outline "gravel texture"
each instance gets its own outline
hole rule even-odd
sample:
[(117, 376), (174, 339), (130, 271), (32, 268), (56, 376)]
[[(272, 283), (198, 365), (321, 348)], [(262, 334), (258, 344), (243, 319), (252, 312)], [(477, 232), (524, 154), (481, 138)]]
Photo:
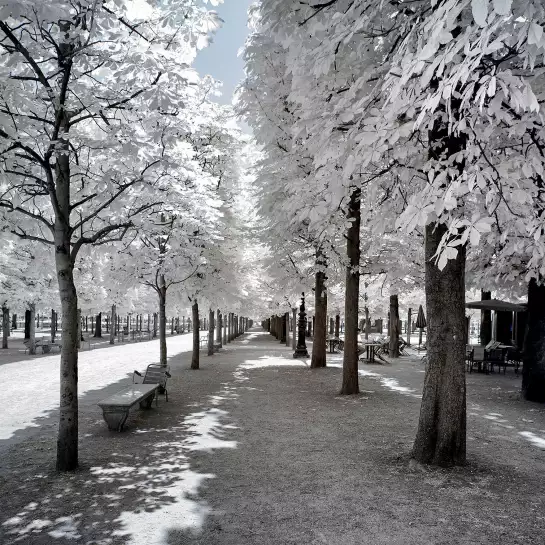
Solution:
[(30, 428), (8, 443), (0, 442), (0, 543), (116, 545), (164, 545), (406, 544), (545, 544), (545, 407), (518, 400), (520, 380), (511, 369), (504, 375), (468, 374), (468, 466), (449, 470), (424, 468), (410, 463), (409, 456), (416, 429), (424, 372), (418, 357), (403, 357), (388, 365), (361, 365), (360, 396), (339, 397), (341, 355), (328, 355), (329, 368), (310, 371), (306, 362), (293, 360), (291, 351), (261, 331), (252, 331), (209, 358), (201, 352), (201, 370), (191, 372), (188, 352), (169, 360), (174, 374), (169, 386), (169, 404), (160, 398), (158, 409), (133, 413), (123, 434), (108, 431), (95, 402), (124, 385), (124, 381), (82, 397), (80, 419), (81, 470), (61, 476), (54, 471), (55, 413), (41, 419), (39, 428)]

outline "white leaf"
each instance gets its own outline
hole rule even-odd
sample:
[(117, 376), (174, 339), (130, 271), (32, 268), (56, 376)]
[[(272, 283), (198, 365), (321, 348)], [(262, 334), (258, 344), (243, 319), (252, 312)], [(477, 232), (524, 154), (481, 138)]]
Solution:
[(496, 90), (496, 78), (494, 75), (490, 80), (490, 81), (487, 92), (488, 96), (491, 97), (495, 96)]
[(488, 13), (488, 0), (472, 0), (472, 11), (475, 21), (478, 25), (482, 27), (486, 26), (487, 19)]
[(528, 44), (539, 44), (543, 35), (543, 27), (535, 23), (531, 23), (530, 26), (528, 36)]
[(525, 191), (519, 189), (512, 191), (512, 199), (517, 202), (520, 203), (525, 203), (527, 200), (527, 196)]
[(493, 0), (493, 5), (495, 13), (502, 16), (509, 15), (511, 12), (512, 0)]
[(470, 232), (470, 242), (472, 246), (478, 246), (478, 245), (480, 241), (480, 232), (475, 229), (471, 229)]

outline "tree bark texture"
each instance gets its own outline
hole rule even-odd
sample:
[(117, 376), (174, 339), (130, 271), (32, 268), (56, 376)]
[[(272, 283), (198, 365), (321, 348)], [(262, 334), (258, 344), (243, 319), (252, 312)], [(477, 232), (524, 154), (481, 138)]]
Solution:
[(95, 330), (94, 337), (97, 338), (102, 338), (102, 314), (101, 312), (96, 315), (95, 324)]
[(528, 293), (528, 316), (523, 351), (522, 390), (522, 395), (525, 400), (537, 402), (545, 403), (545, 285), (539, 285), (534, 278), (529, 282)]
[(361, 200), (361, 191), (358, 187), (351, 195), (347, 218), (352, 221), (347, 233), (347, 255), (349, 263), (346, 272), (345, 301), (345, 339), (341, 395), (359, 394), (358, 367), (358, 316), (360, 249)]
[(217, 313), (217, 315), (216, 320), (217, 318), (216, 329), (216, 345), (217, 343), (221, 349), (222, 345), (222, 321), (223, 317), (222, 314), (218, 308)]
[(312, 349), (311, 368), (321, 368), (326, 367), (326, 348), (327, 326), (327, 306), (326, 273), (324, 269), (327, 263), (320, 248), (316, 255), (316, 259), (317, 271), (315, 275), (315, 324), (313, 344)]
[(35, 304), (30, 302), (29, 307), (30, 318), (29, 321), (29, 354), (34, 355), (36, 354), (36, 339), (35, 335), (36, 331), (35, 323)]
[(200, 335), (198, 326), (199, 322), (199, 311), (198, 302), (199, 301), (195, 300), (192, 306), (192, 318), (194, 326), (192, 331), (193, 337), (193, 345), (191, 365), (191, 369), (199, 369), (199, 350), (200, 346), (199, 341), (199, 335)]
[(210, 307), (209, 311), (208, 328), (208, 356), (212, 356), (214, 353), (214, 335), (215, 331), (214, 316), (214, 312)]
[(233, 315), (234, 314), (230, 313), (228, 315), (228, 332), (227, 341), (229, 344), (232, 340), (232, 329)]
[(389, 354), (391, 358), (397, 358), (400, 356), (399, 347), (399, 337), (400, 333), (399, 328), (399, 310), (398, 295), (390, 295), (390, 327), (389, 334), (390, 338), (389, 345)]
[(2, 346), (3, 350), (8, 348), (8, 340), (10, 327), (9, 314), (9, 308), (4, 304), (2, 307)]
[(297, 343), (297, 309), (293, 307), (292, 312), (292, 348), (295, 352), (296, 349)]
[(27, 340), (30, 338), (30, 312), (27, 308), (25, 311), (25, 316), (24, 335), (24, 339)]
[(411, 340), (412, 320), (412, 310), (410, 307), (408, 310), (407, 330), (407, 346), (411, 346)]
[[(289, 312), (285, 313), (286, 334), (286, 336), (285, 343), (288, 348), (290, 345), (290, 340), (289, 329), (290, 321)], [(245, 325), (245, 330), (248, 331), (249, 329), (249, 322), (248, 318), (246, 318)]]
[[(64, 223), (58, 217), (55, 224), (55, 257), (61, 307), (62, 319), (61, 323), (62, 339), (60, 370), (60, 402), (56, 468), (61, 471), (68, 471), (76, 469), (78, 465), (78, 349), (81, 337), (81, 315), (78, 309), (78, 299), (73, 276), (74, 264), (70, 254), (70, 232)], [(57, 159), (57, 193), (59, 201), (66, 212), (69, 208), (69, 185), (68, 156), (61, 155)]]
[(51, 323), (50, 328), (51, 342), (55, 342), (56, 333), (55, 320), (56, 322), (55, 316), (55, 312), (52, 308), (51, 313)]
[(115, 332), (116, 328), (115, 325), (117, 320), (116, 309), (116, 305), (114, 304), (111, 309), (111, 319), (110, 334), (110, 338), (109, 342), (112, 346), (115, 342)]
[(450, 260), (441, 272), (433, 259), (441, 240), (447, 229), (445, 225), (427, 225), (425, 240), (425, 267), (426, 303), (428, 320), (427, 331), (428, 360), (425, 377), (417, 436), (413, 448), (413, 457), (421, 463), (438, 465), (446, 467), (465, 463), (466, 455), (466, 405), (465, 350), (464, 332), (465, 328), (465, 248), (459, 247), (458, 257), (454, 260)]
[(167, 353), (166, 330), (167, 326), (166, 309), (166, 305), (167, 289), (164, 276), (160, 274), (159, 281), (159, 288), (158, 292), (159, 298), (159, 334), (160, 356), (160, 365), (167, 367)]

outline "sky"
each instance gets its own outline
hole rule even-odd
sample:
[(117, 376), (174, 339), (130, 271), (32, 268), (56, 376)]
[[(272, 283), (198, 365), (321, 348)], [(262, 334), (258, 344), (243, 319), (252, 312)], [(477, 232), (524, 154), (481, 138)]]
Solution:
[(223, 82), (222, 96), (218, 98), (219, 103), (231, 104), (233, 91), (244, 76), (242, 59), (238, 57), (238, 52), (243, 46), (248, 33), (247, 22), (247, 11), (249, 7), (255, 0), (224, 0), (223, 4), (213, 8), (224, 21), (222, 28), (217, 32), (211, 45), (198, 53), (194, 66), (201, 75), (209, 75)]

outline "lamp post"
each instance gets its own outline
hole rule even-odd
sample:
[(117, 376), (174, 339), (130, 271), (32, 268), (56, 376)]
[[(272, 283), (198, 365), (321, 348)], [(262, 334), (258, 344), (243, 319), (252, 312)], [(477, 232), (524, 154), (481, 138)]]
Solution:
[(306, 345), (305, 338), (305, 321), (306, 317), (305, 308), (305, 297), (303, 291), (301, 302), (299, 314), (298, 329), (298, 340), (297, 345), (295, 351), (293, 355), (294, 358), (308, 358), (309, 356)]

